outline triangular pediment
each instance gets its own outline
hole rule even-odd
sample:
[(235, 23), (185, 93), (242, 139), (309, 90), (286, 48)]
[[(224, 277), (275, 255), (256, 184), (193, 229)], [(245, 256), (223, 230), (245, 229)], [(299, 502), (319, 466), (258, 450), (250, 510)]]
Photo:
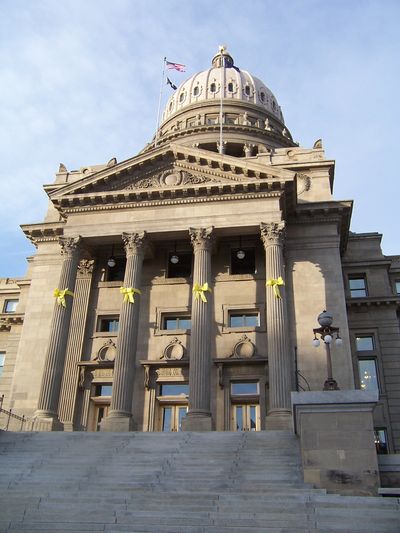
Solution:
[(189, 189), (196, 189), (198, 195), (200, 189), (212, 188), (217, 192), (226, 189), (239, 187), (245, 190), (249, 185), (252, 190), (258, 190), (261, 184), (270, 189), (283, 186), (286, 182), (294, 180), (294, 172), (258, 162), (171, 143), (167, 146), (154, 150), (101, 170), (89, 176), (80, 178), (72, 183), (45, 187), (50, 198), (56, 206), (67, 205), (74, 205), (76, 200), (80, 199), (80, 203), (90, 201), (92, 205), (98, 203), (108, 203), (107, 198), (114, 198), (142, 197), (148, 195), (164, 197), (171, 195), (187, 193)]

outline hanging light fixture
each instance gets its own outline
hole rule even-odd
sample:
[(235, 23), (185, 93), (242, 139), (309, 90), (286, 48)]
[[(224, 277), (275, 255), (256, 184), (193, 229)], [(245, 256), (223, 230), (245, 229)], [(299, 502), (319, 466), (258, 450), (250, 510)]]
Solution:
[(173, 255), (170, 258), (170, 262), (173, 264), (177, 264), (179, 261), (179, 256), (177, 255), (176, 248), (176, 240), (175, 242), (174, 251)]
[(240, 235), (239, 249), (236, 254), (237, 258), (240, 260), (244, 259), (245, 255), (246, 255), (243, 249), (242, 248), (241, 236)]
[(114, 243), (112, 246), (111, 256), (108, 258), (107, 263), (108, 267), (112, 268), (115, 267), (116, 263), (116, 259), (114, 257)]

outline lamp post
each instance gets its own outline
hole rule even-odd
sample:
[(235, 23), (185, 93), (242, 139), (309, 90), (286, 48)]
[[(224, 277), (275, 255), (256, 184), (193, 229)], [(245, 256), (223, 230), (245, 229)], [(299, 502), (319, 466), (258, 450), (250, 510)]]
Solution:
[(316, 335), (319, 334), (325, 345), (327, 361), (327, 371), (328, 375), (326, 381), (325, 379), (323, 390), (339, 390), (337, 382), (333, 379), (330, 346), (333, 340), (333, 334), (336, 334), (335, 344), (338, 346), (342, 346), (342, 340), (339, 335), (339, 328), (332, 326), (333, 319), (333, 315), (325, 310), (317, 318), (320, 327), (313, 329), (314, 336), (313, 343), (314, 347), (318, 347), (320, 345), (320, 341)]

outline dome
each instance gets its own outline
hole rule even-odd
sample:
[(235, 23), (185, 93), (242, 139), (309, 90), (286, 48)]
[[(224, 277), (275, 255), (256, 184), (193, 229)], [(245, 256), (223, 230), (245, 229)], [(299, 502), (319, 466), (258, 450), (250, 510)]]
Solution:
[[(172, 116), (190, 106), (197, 105), (207, 102), (214, 102), (219, 103), (221, 99), (221, 86), (222, 88), (222, 99), (233, 102), (242, 102), (260, 107), (265, 112), (284, 124), (282, 112), (274, 95), (259, 78), (252, 75), (247, 71), (236, 67), (232, 58), (222, 46), (219, 53), (213, 58), (211, 68), (195, 74), (181, 84), (168, 101), (163, 114), (163, 122), (167, 121)], [(221, 68), (222, 64), (226, 68)]]

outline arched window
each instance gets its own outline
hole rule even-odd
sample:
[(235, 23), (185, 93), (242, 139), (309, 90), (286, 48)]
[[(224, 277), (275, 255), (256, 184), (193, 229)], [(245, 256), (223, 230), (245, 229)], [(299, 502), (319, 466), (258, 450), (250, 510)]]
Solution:
[(194, 96), (198, 96), (199, 94), (199, 88), (197, 85), (195, 88), (194, 86), (193, 93)]
[(264, 92), (260, 92), (260, 98), (263, 103), (265, 102), (265, 94)]
[(228, 84), (228, 92), (233, 92), (233, 84), (234, 83), (230, 82)]
[(215, 83), (211, 83), (210, 88), (210, 92), (215, 93), (216, 91), (216, 85)]
[(247, 85), (245, 87), (245, 94), (248, 96), (250, 96), (250, 87), (251, 86)]
[(182, 92), (179, 97), (179, 101), (181, 104), (184, 100), (185, 98), (185, 94), (186, 93)]

